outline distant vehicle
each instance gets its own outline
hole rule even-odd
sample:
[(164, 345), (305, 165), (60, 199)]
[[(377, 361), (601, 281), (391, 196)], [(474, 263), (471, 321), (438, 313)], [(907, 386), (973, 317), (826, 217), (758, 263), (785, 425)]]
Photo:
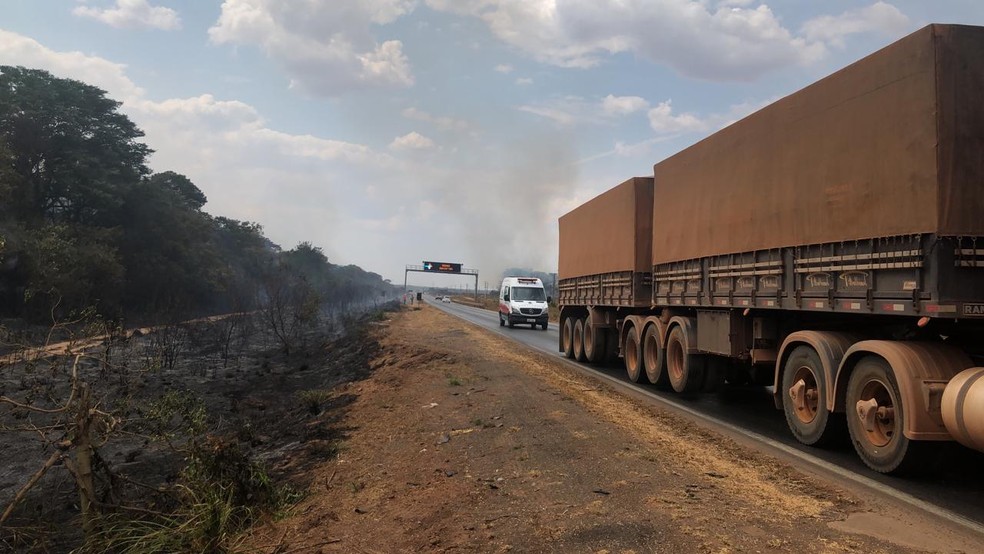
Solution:
[(445, 303), (451, 303), (451, 299), (450, 296), (445, 296), (442, 298), (442, 302)]
[(539, 324), (544, 331), (548, 326), (548, 305), (550, 298), (546, 297), (541, 280), (537, 278), (527, 277), (506, 277), (501, 283), (499, 298), (499, 322), (501, 327), (507, 324), (511, 329), (518, 323), (530, 324), (533, 329)]

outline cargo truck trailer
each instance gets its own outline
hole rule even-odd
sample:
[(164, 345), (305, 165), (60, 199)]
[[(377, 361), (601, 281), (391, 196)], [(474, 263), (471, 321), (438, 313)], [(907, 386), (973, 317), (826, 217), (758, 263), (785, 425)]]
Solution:
[(802, 444), (819, 445), (846, 431), (865, 465), (883, 474), (915, 469), (945, 441), (955, 441), (984, 452), (984, 101), (984, 27), (933, 24), (729, 126), (655, 165), (652, 177), (632, 178), (559, 218), (559, 262), (560, 350), (570, 357), (589, 362), (622, 360), (629, 378), (688, 394), (715, 388), (727, 382), (755, 382), (773, 386), (776, 406), (784, 411), (791, 432)]

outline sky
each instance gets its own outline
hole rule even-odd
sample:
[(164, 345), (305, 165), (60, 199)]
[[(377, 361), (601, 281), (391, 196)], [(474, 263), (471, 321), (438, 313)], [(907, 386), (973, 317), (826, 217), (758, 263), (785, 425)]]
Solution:
[(321, 248), (333, 264), (355, 264), (400, 284), (472, 287), (474, 277), (405, 273), (405, 267), (427, 260), (460, 263), (479, 272), (479, 287), (495, 286), (506, 267), (556, 272), (558, 217), (632, 176), (652, 175), (652, 165), (729, 124), (933, 22), (984, 25), (984, 3), (979, 0), (813, 1), (689, 0), (0, 0), (0, 64), (42, 69), (101, 88), (145, 134), (152, 172), (174, 171), (190, 178), (207, 196), (206, 212), (261, 224), (267, 237), (287, 250), (305, 241)]

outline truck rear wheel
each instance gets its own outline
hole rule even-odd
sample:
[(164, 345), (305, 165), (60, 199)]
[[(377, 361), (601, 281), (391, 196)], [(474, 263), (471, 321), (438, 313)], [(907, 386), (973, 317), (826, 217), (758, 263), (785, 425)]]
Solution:
[(573, 335), (573, 347), (574, 359), (579, 362), (583, 362), (586, 360), (584, 352), (584, 318), (578, 318), (574, 324)]
[(812, 347), (803, 345), (795, 348), (784, 365), (782, 382), (783, 408), (788, 425), (792, 433), (799, 442), (808, 445), (822, 444), (828, 441), (834, 433), (829, 429), (830, 413), (827, 407), (827, 390), (826, 377), (819, 355)]
[(644, 367), (648, 380), (655, 385), (665, 388), (668, 383), (668, 378), (665, 361), (665, 350), (660, 347), (658, 333), (658, 329), (656, 325), (652, 325), (645, 330), (642, 346)]
[(573, 332), (574, 318), (568, 317), (564, 319), (561, 331), (562, 346), (566, 358), (574, 358), (573, 349)]
[(598, 363), (602, 361), (605, 353), (605, 330), (597, 328), (588, 317), (584, 324), (584, 346), (585, 356), (588, 362), (593, 363)]
[(852, 373), (848, 384), (846, 408), (848, 412), (847, 419), (852, 442), (858, 454), (867, 466), (880, 473), (897, 473), (912, 469), (921, 462), (923, 457), (918, 451), (925, 451), (924, 444), (912, 442), (903, 433), (905, 417), (899, 387), (888, 363), (880, 357), (869, 356), (860, 360)]
[(630, 381), (635, 383), (639, 382), (644, 374), (644, 366), (642, 358), (642, 347), (639, 335), (639, 329), (633, 324), (626, 333), (624, 358), (627, 375)]
[(671, 332), (668, 339), (665, 353), (668, 378), (673, 390), (679, 393), (689, 393), (698, 391), (702, 388), (704, 381), (704, 358), (696, 354), (688, 354), (689, 346), (682, 328), (676, 325)]

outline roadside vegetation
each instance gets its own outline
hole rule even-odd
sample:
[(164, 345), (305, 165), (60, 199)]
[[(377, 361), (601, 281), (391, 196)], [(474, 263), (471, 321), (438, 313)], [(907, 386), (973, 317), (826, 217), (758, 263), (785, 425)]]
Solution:
[(395, 289), (375, 273), (331, 263), (320, 249), (306, 241), (285, 250), (264, 236), (262, 226), (205, 212), (206, 196), (189, 178), (172, 171), (151, 172), (147, 163), (152, 149), (139, 141), (143, 134), (99, 88), (32, 69), (0, 65), (0, 439), (5, 448), (0, 487), (0, 550), (104, 552), (236, 552), (244, 530), (260, 519), (279, 517), (297, 500), (299, 489), (274, 465), (312, 447), (321, 455), (337, 452), (340, 442), (330, 422), (340, 403), (332, 387), (361, 376), (371, 345), (360, 343), (361, 328), (379, 320)]

